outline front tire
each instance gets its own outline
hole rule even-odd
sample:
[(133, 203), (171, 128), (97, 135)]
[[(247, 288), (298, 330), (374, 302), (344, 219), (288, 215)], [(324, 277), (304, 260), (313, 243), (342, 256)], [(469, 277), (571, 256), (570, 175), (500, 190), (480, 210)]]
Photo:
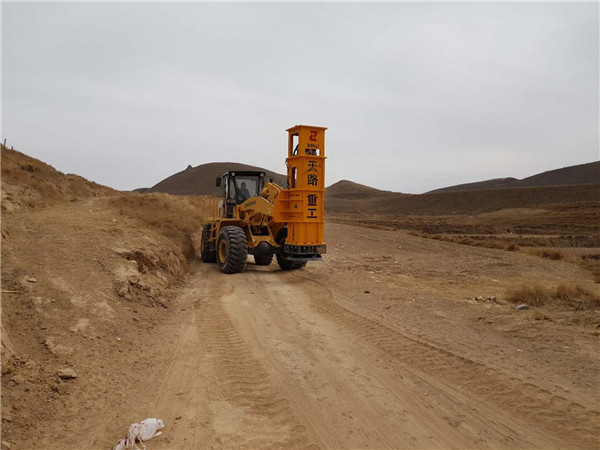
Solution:
[(298, 269), (306, 265), (306, 261), (292, 261), (287, 259), (283, 254), (283, 246), (287, 237), (288, 231), (287, 227), (284, 227), (279, 230), (275, 239), (278, 244), (282, 247), (276, 255), (276, 257), (278, 264), (282, 270), (293, 270)]
[(216, 250), (218, 266), (221, 272), (229, 274), (238, 273), (242, 272), (246, 266), (248, 252), (247, 241), (244, 231), (240, 227), (234, 226), (225, 226), (220, 232), (217, 241), (217, 246)]

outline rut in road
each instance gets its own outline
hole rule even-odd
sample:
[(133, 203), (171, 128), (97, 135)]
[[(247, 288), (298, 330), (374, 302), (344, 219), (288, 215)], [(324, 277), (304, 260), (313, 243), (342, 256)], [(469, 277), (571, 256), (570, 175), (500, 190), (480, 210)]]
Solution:
[(306, 428), (300, 423), (286, 399), (282, 397), (264, 369), (237, 331), (223, 307), (222, 303), (203, 300), (195, 304), (201, 319), (198, 325), (200, 336), (206, 347), (208, 354), (214, 356), (214, 368), (218, 387), (223, 398), (229, 402), (243, 408), (247, 414), (253, 417), (254, 429), (253, 436), (249, 436), (246, 442), (222, 442), (227, 447), (237, 447), (276, 449), (280, 448), (319, 449), (317, 445), (310, 442)]
[[(359, 336), (383, 351), (407, 369), (416, 370), (433, 377), (449, 386), (468, 395), (474, 395), (483, 399), (489, 404), (523, 419), (533, 424), (587, 448), (595, 448), (598, 444), (600, 433), (600, 411), (590, 409), (579, 403), (523, 380), (505, 374), (483, 364), (464, 357), (427, 342), (421, 341), (373, 320), (353, 312), (335, 302), (330, 290), (322, 285), (318, 297), (314, 296), (311, 305), (315, 311), (340, 324), (351, 333)], [(314, 280), (309, 281), (320, 284)]]

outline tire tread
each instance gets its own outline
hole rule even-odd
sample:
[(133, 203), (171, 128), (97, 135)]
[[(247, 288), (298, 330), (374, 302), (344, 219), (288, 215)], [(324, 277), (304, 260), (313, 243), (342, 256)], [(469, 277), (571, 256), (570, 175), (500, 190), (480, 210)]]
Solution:
[(228, 254), (225, 263), (221, 263), (220, 259), (216, 258), (221, 272), (229, 274), (238, 273), (242, 272), (246, 266), (248, 251), (246, 236), (242, 228), (235, 226), (226, 226), (220, 231), (215, 254), (217, 253), (221, 242), (224, 238), (227, 242)]

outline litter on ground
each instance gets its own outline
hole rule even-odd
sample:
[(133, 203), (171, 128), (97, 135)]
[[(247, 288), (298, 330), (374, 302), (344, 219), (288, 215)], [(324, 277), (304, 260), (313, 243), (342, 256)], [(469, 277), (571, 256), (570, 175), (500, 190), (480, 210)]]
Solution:
[(157, 430), (164, 428), (164, 424), (161, 419), (153, 418), (149, 418), (140, 422), (134, 423), (130, 425), (127, 436), (119, 440), (112, 450), (122, 450), (130, 448), (135, 448), (139, 450), (139, 448), (135, 442), (139, 442), (144, 450), (147, 448), (145, 442), (162, 434), (162, 432)]

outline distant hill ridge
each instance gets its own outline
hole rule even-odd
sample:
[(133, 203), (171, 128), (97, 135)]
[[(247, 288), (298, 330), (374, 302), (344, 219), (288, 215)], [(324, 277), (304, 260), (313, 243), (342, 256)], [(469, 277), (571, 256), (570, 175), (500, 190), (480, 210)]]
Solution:
[(600, 184), (580, 184), (574, 185), (509, 188), (418, 194), (408, 194), (385, 192), (360, 198), (355, 197), (351, 194), (331, 196), (326, 196), (325, 208), (327, 213), (342, 214), (349, 213), (353, 214), (414, 215), (437, 215), (476, 214), (510, 208), (532, 208), (555, 204), (565, 204), (577, 202), (593, 202), (596, 207), (600, 206)]
[(184, 170), (168, 177), (150, 188), (140, 188), (135, 190), (142, 193), (151, 192), (158, 192), (167, 193), (175, 195), (207, 195), (222, 196), (222, 188), (216, 187), (215, 182), (217, 177), (228, 171), (260, 171), (265, 172), (267, 178), (273, 178), (274, 182), (283, 186), (287, 183), (285, 175), (279, 174), (260, 167), (253, 166), (240, 163), (228, 162), (215, 162), (200, 165), (195, 167), (189, 166)]
[(509, 208), (530, 208), (553, 204), (580, 202), (593, 202), (600, 205), (600, 161), (545, 172), (520, 180), (513, 178), (502, 178), (444, 188), (422, 194), (407, 194), (384, 191), (349, 181), (343, 180), (329, 187), (326, 193), (326, 212), (335, 214), (339, 213), (401, 215), (475, 214)]
[(342, 180), (328, 187), (325, 194), (330, 198), (354, 198), (354, 199), (371, 197), (377, 195), (387, 192), (372, 187), (346, 180)]
[[(445, 188), (419, 195), (390, 192), (381, 190), (347, 180), (341, 180), (328, 187), (326, 193), (326, 212), (331, 213), (339, 213), (431, 215), (448, 214), (474, 214), (508, 208), (528, 208), (560, 203), (583, 202), (600, 202), (600, 161), (546, 172), (520, 180), (513, 178), (503, 178)], [(149, 189), (140, 188), (137, 192), (160, 192), (178, 195), (222, 195), (222, 188), (215, 187), (215, 179), (228, 170), (240, 170), (262, 171), (280, 185), (286, 186), (286, 176), (255, 166), (230, 162), (218, 162), (205, 164), (188, 168), (165, 179)]]
[(471, 183), (461, 184), (437, 189), (427, 192), (427, 194), (438, 193), (468, 191), (504, 188), (527, 187), (558, 186), (600, 183), (600, 161), (587, 163), (548, 171), (525, 178), (521, 180), (514, 178), (500, 178)]

